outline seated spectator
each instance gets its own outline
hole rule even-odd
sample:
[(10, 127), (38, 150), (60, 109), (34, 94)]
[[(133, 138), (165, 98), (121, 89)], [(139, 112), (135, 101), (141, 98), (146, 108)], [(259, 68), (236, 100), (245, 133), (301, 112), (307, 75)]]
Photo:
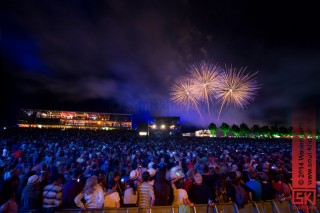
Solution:
[[(75, 198), (74, 201), (77, 206), (84, 210), (92, 208), (102, 208), (104, 201), (104, 194), (103, 190), (99, 184), (96, 176), (92, 176), (87, 179), (87, 180), (85, 185), (83, 191), (78, 194)], [(85, 203), (82, 202), (82, 199), (84, 199)]]

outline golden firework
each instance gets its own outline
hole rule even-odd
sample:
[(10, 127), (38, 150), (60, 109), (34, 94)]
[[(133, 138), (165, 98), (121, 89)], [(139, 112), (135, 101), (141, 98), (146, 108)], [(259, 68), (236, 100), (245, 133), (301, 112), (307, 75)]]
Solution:
[(246, 73), (246, 68), (242, 68), (238, 69), (231, 66), (229, 67), (226, 66), (224, 71), (220, 74), (217, 86), (215, 90), (215, 97), (219, 103), (221, 101), (221, 105), (218, 116), (218, 119), (224, 106), (231, 106), (244, 108), (248, 104), (253, 100), (259, 85), (258, 85), (255, 77), (258, 72), (252, 74)]
[(193, 82), (190, 78), (182, 77), (177, 79), (171, 89), (171, 100), (184, 108), (184, 109), (189, 110), (192, 108), (196, 110), (199, 114), (201, 118), (202, 117), (201, 113), (199, 109), (199, 101), (197, 97), (196, 98), (195, 87)]
[(213, 103), (213, 97), (215, 93), (215, 90), (217, 86), (220, 68), (217, 65), (213, 65), (209, 63), (203, 61), (198, 64), (194, 64), (189, 67), (190, 77), (193, 83), (193, 87), (195, 95), (199, 100), (205, 102), (207, 106), (207, 109), (210, 116), (210, 104)]

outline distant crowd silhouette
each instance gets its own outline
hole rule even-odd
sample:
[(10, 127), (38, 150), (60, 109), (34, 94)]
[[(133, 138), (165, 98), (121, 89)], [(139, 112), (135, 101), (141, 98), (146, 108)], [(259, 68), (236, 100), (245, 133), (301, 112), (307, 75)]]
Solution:
[[(266, 138), (230, 138), (188, 137), (162, 138), (139, 136), (135, 130), (116, 130), (112, 131), (67, 129), (10, 128), (0, 132), (0, 147), (2, 151), (0, 161), (0, 212), (16, 212), (20, 210), (33, 210), (39, 212), (53, 212), (58, 209), (77, 209), (133, 207), (146, 208), (157, 206), (169, 206), (186, 207), (198, 204), (205, 204), (214, 205), (218, 203), (233, 202), (240, 208), (249, 202), (276, 199), (282, 201), (291, 199), (292, 161), (291, 157), (292, 141), (288, 139)], [(317, 180), (319, 180), (319, 169), (317, 169)], [(319, 166), (319, 155), (316, 164)], [(318, 152), (320, 147), (317, 142)]]

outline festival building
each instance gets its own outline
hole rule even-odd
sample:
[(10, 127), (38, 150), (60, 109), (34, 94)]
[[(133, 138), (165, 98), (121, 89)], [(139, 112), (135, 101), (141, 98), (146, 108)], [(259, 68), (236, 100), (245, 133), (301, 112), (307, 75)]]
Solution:
[(90, 129), (100, 129), (104, 130), (125, 129), (132, 129), (132, 114), (103, 113), (93, 112), (64, 111), (50, 110), (28, 109), (22, 109), (19, 111), (18, 126), (21, 127), (26, 127), (49, 128), (67, 128)]

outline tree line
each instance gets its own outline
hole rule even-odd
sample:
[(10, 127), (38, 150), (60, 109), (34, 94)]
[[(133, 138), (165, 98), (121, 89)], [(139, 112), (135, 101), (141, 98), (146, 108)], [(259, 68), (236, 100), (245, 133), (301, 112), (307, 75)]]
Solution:
[[(227, 136), (227, 133), (230, 133), (237, 137), (292, 137), (292, 127), (287, 127), (281, 126), (279, 127), (275, 125), (273, 125), (269, 127), (268, 125), (260, 126), (257, 124), (255, 124), (251, 127), (244, 123), (239, 124), (241, 125), (234, 124), (230, 125), (224, 122), (218, 127), (215, 123), (210, 123), (208, 127), (208, 128), (212, 134), (213, 135), (215, 135), (218, 129), (222, 132), (224, 136)], [(319, 130), (316, 130), (316, 133), (317, 139), (320, 135), (320, 134)]]

